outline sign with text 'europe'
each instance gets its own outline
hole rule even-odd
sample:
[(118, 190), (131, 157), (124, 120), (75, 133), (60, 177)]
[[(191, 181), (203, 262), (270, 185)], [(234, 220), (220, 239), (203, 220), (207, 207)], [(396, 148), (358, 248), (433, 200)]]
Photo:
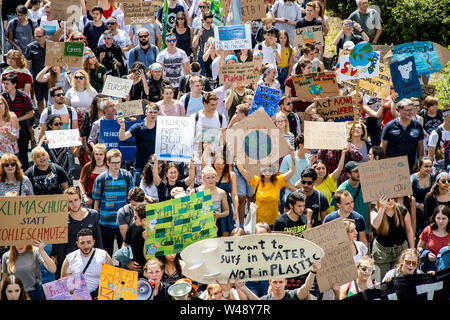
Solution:
[(189, 161), (193, 155), (193, 147), (195, 132), (195, 119), (191, 117), (159, 116), (156, 125), (156, 132), (155, 153), (158, 160), (179, 161)]
[(118, 77), (110, 76), (112, 75), (107, 75), (105, 83), (102, 92), (102, 94), (120, 98), (127, 98), (133, 84), (133, 80), (129, 79), (123, 79)]

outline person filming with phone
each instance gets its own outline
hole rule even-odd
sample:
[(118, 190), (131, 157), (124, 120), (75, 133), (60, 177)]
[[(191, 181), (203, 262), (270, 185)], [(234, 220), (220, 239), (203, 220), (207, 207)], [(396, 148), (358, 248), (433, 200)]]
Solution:
[[(340, 50), (344, 48), (344, 43), (348, 41), (352, 41), (355, 45), (356, 44), (363, 41), (369, 41), (368, 35), (363, 31), (361, 27), (357, 22), (347, 19), (342, 22), (342, 28), (340, 32), (336, 36), (332, 44), (336, 46), (338, 57)], [(353, 32), (355, 29), (362, 34), (358, 35)]]

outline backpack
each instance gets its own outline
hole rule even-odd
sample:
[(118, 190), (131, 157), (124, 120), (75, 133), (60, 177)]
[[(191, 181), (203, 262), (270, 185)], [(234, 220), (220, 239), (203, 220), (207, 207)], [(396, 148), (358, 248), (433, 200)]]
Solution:
[[(69, 123), (69, 127), (72, 128), (71, 125), (72, 127), (72, 107), (68, 106), (65, 107), (67, 108), (70, 120)], [(49, 118), (52, 112), (52, 105), (51, 105), (47, 107), (48, 111), (47, 116), (47, 118)]]
[[(157, 53), (156, 52), (157, 47), (154, 45), (150, 43), (151, 49), (152, 47), (153, 55), (156, 62)], [(135, 62), (138, 61), (138, 52), (139, 46), (135, 46), (134, 49), (134, 56)]]
[(442, 139), (442, 134), (443, 128), (440, 126), (433, 130), (438, 133), (438, 140), (436, 144), (435, 151), (435, 158), (436, 160), (440, 160), (444, 159), (444, 153), (442, 149), (441, 151), (440, 144), (440, 143)]
[[(189, 93), (186, 93), (186, 97), (184, 103), (185, 112), (187, 112), (187, 109), (189, 104), (191, 92), (187, 92)], [(206, 92), (202, 90), (201, 93), (203, 96)]]
[[(13, 30), (12, 32), (14, 36), (15, 34), (15, 32), (18, 25), (19, 21), (18, 19), (14, 19), (13, 22)], [(29, 26), (31, 27), (33, 36), (34, 38), (34, 27), (33, 23), (31, 19), (27, 18)]]
[[(184, 81), (184, 86), (183, 88), (185, 92), (186, 88), (188, 88), (189, 81), (190, 77), (190, 75), (186, 75)], [(206, 79), (207, 81), (206, 77), (202, 76), (201, 75), (202, 85), (203, 89), (205, 89)]]
[[(127, 189), (127, 194), (130, 185), (131, 179), (129, 172), (123, 169), (119, 169), (122, 174), (126, 183)], [(106, 175), (107, 171), (99, 175), (101, 190), (101, 194), (105, 193), (104, 192), (106, 181)]]
[(440, 249), (436, 258), (437, 271), (438, 270), (439, 271), (450, 267), (450, 246), (445, 246)]
[[(223, 115), (219, 112), (217, 112), (219, 117), (220, 128), (222, 127), (223, 119)], [(195, 115), (195, 123), (196, 125), (199, 119), (199, 112), (196, 112)]]

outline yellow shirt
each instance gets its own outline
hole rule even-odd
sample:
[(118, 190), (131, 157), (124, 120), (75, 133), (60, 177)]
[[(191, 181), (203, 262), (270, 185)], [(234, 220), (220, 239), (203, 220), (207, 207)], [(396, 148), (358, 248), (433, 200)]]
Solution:
[[(331, 203), (332, 198), (337, 189), (337, 182), (333, 180), (333, 178), (329, 174), (322, 182), (320, 185), (313, 187), (317, 190), (324, 194), (328, 201), (328, 203)], [(335, 211), (335, 207), (330, 205), (327, 211), (327, 213), (332, 213), (330, 212)]]
[[(289, 48), (286, 48), (282, 50), (280, 55), (281, 61), (280, 59), (280, 64), (278, 64), (279, 69), (280, 68), (284, 67), (288, 67), (289, 65), (289, 58), (290, 60), (289, 52)], [(291, 56), (294, 53), (293, 50), (292, 51)]]
[(254, 191), (258, 185), (256, 196), (256, 204), (258, 207), (256, 212), (257, 218), (257, 222), (265, 222), (269, 224), (269, 225), (273, 225), (275, 221), (279, 214), (279, 210), (278, 203), (280, 195), (280, 190), (287, 185), (284, 174), (276, 175), (274, 182), (264, 183), (260, 182), (260, 176), (253, 176), (250, 182), (250, 186), (252, 186)]

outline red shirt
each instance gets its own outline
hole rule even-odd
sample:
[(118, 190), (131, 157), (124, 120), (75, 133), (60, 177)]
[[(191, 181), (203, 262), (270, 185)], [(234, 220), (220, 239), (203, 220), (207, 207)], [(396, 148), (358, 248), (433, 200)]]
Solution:
[(7, 74), (11, 74), (12, 73), (18, 76), (18, 83), (16, 89), (24, 89), (25, 85), (28, 84), (32, 84), (33, 82), (33, 80), (31, 74), (28, 72), (22, 72), (18, 70), (6, 70), (2, 73), (1, 78), (2, 76), (2, 81)]
[(103, 10), (103, 15), (105, 19), (108, 19), (112, 14), (114, 10), (113, 6), (110, 6), (110, 8), (106, 10)]
[(445, 237), (438, 237), (431, 229), (430, 231), (430, 226), (427, 226), (422, 232), (419, 238), (423, 241), (426, 242), (426, 249), (431, 251), (437, 256), (439, 252), (440, 249), (445, 246), (449, 246), (450, 244), (450, 234), (449, 234)]

